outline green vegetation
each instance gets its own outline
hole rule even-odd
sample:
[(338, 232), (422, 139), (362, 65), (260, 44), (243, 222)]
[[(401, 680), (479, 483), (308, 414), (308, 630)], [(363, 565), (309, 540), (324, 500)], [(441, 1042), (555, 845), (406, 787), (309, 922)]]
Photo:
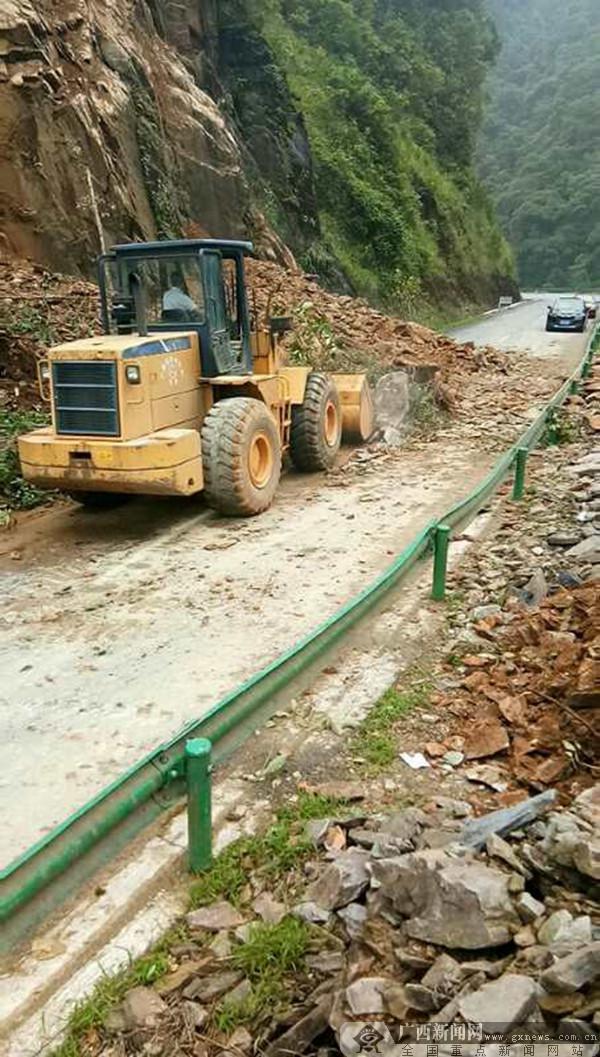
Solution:
[(195, 907), (206, 905), (220, 898), (239, 904), (244, 894), (249, 871), (259, 869), (264, 877), (272, 882), (277, 880), (301, 864), (313, 849), (300, 824), (312, 818), (318, 818), (337, 813), (343, 808), (343, 802), (321, 796), (301, 793), (297, 802), (279, 809), (274, 822), (263, 834), (241, 838), (227, 847), (217, 858), (211, 870), (201, 876), (192, 884), (190, 892), (191, 905)]
[[(438, 306), (460, 298), (475, 304), (494, 297), (502, 287), (511, 285), (512, 257), (497, 227), (491, 206), (472, 170), (474, 146), (481, 118), (485, 75), (497, 51), (497, 37), (482, 0), (430, 0), (426, 4), (415, 0), (228, 0), (220, 7), (221, 39), (244, 40), (265, 68), (263, 91), (273, 93), (270, 113), (261, 98), (260, 84), (245, 64), (235, 66), (230, 45), (227, 72), (242, 131), (269, 186), (278, 193), (264, 202), (265, 211), (285, 235), (285, 217), (312, 201), (305, 182), (313, 184), (316, 215), (293, 245), (304, 263), (336, 287), (342, 278), (375, 302), (413, 314), (425, 299)], [(273, 181), (274, 155), (302, 154), (303, 136), (311, 153), (285, 195)], [(262, 139), (256, 137), (256, 122), (266, 122)], [(290, 109), (290, 90), (299, 112)]]
[(246, 942), (234, 950), (231, 960), (233, 966), (241, 970), (250, 982), (252, 989), (249, 995), (241, 1001), (224, 1000), (215, 1012), (214, 1021), (216, 1028), (223, 1032), (230, 1032), (240, 1024), (255, 1023), (267, 1010), (271, 1017), (286, 995), (285, 976), (292, 972), (299, 972), (303, 967), (310, 940), (310, 930), (304, 922), (292, 917), (286, 917), (277, 925), (258, 924), (253, 927)]
[(555, 408), (548, 416), (544, 432), (540, 441), (541, 447), (559, 446), (573, 443), (579, 439), (581, 434), (581, 429), (579, 424), (571, 414), (565, 408)]
[(107, 976), (100, 981), (89, 998), (75, 1007), (69, 1018), (64, 1040), (60, 1046), (52, 1052), (52, 1057), (82, 1057), (88, 1051), (85, 1041), (90, 1032), (103, 1026), (110, 1011), (121, 1001), (128, 990), (136, 986), (148, 986), (154, 984), (170, 970), (168, 949), (182, 937), (177, 930), (166, 934), (160, 944), (150, 953), (135, 961), (129, 968), (114, 976)]
[(12, 509), (29, 509), (48, 501), (49, 493), (38, 489), (24, 480), (21, 475), (16, 443), (16, 439), (19, 434), (47, 424), (48, 416), (44, 413), (32, 411), (0, 411), (0, 525), (8, 520)]
[(414, 708), (427, 704), (431, 688), (427, 680), (421, 679), (415, 681), (405, 689), (392, 688), (385, 692), (358, 728), (352, 742), (352, 752), (363, 760), (371, 773), (380, 771), (392, 764), (397, 755), (397, 735), (396, 726), (403, 717)]
[(557, 0), (487, 0), (498, 27), (502, 48), (497, 66), (489, 81), (490, 102), (480, 150), (480, 172), (494, 199), (506, 231), (517, 252), (521, 284), (527, 289), (593, 289), (600, 284), (600, 131), (597, 116), (600, 105), (600, 80), (597, 73), (600, 56), (600, 30), (597, 0), (561, 3)]

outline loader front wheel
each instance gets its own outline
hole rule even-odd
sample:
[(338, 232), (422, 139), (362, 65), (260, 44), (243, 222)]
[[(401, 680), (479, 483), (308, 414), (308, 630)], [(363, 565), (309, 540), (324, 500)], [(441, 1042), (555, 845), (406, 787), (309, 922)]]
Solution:
[(251, 516), (261, 513), (271, 505), (278, 486), (281, 469), (281, 446), (278, 427), (268, 408), (260, 400), (244, 397), (223, 400), (213, 406), (205, 418), (201, 433), (205, 496), (209, 505), (223, 514), (234, 516)]
[(303, 403), (292, 407), (290, 455), (296, 468), (303, 471), (315, 471), (328, 469), (333, 465), (341, 443), (342, 427), (342, 420), (339, 394), (335, 383), (325, 375), (312, 372), (308, 377)]

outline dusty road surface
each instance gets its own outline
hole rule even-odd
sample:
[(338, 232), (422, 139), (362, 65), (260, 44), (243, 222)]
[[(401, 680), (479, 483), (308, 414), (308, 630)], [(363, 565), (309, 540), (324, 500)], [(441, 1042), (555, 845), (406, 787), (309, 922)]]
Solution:
[(208, 709), (216, 699), (276, 656), (371, 581), (430, 518), (438, 515), (482, 479), (507, 441), (513, 440), (580, 358), (586, 337), (543, 333), (543, 303), (500, 313), (467, 330), (477, 343), (493, 343), (515, 353), (514, 371), (506, 376), (483, 372), (471, 377), (456, 417), (432, 439), (410, 442), (402, 451), (359, 452), (331, 476), (287, 474), (273, 508), (257, 520), (222, 520), (197, 502), (138, 500), (108, 515), (89, 514), (68, 503), (34, 514), (0, 538), (0, 569), (3, 603), (0, 613), (0, 741), (8, 747), (1, 775), (0, 863), (12, 859), (151, 748)]

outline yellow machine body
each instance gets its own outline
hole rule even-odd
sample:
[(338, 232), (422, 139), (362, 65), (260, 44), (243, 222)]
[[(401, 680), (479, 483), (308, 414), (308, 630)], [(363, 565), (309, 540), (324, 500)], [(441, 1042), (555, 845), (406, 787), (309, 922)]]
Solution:
[[(252, 334), (256, 366), (266, 372), (249, 375), (223, 375), (203, 379), (201, 372), (201, 354), (197, 332), (171, 334), (104, 336), (80, 340), (52, 348), (49, 353), (49, 400), (52, 411), (52, 425), (21, 436), (18, 443), (23, 476), (37, 486), (72, 491), (99, 491), (146, 494), (190, 495), (203, 490), (203, 475), (200, 431), (205, 417), (215, 401), (230, 396), (251, 396), (260, 400), (269, 408), (279, 427), (283, 451), (289, 446), (290, 407), (303, 401), (309, 367), (275, 367), (276, 356), (268, 332)], [(119, 434), (114, 437), (61, 435), (57, 421), (53, 365), (77, 361), (109, 361), (115, 364)], [(127, 368), (139, 368), (139, 381), (132, 385), (127, 379)]]
[[(223, 240), (177, 240), (168, 242), (118, 245), (99, 259), (100, 302), (105, 334), (52, 347), (40, 369), (42, 393), (52, 408), (52, 425), (18, 438), (23, 477), (39, 486), (77, 494), (83, 502), (98, 493), (189, 495), (205, 490), (220, 509), (252, 514), (266, 508), (279, 478), (282, 453), (291, 448), (292, 459), (304, 470), (331, 466), (343, 432), (354, 440), (366, 440), (372, 430), (372, 404), (364, 375), (338, 375), (331, 379), (312, 374), (309, 366), (285, 366), (281, 361), (279, 338), (291, 325), (287, 318), (268, 318), (261, 324), (250, 309), (243, 262), (252, 244)], [(238, 494), (235, 486), (242, 472), (247, 480), (246, 492)], [(237, 451), (229, 470), (223, 468), (233, 449)], [(246, 425), (242, 428), (235, 415), (243, 409)], [(239, 396), (236, 407), (220, 403)], [(295, 417), (293, 408), (305, 405)]]

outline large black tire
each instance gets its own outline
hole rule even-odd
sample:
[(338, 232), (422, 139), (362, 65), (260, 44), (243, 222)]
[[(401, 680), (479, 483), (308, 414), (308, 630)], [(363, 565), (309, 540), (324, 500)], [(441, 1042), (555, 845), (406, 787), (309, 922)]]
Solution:
[(236, 397), (219, 402), (213, 406), (205, 418), (201, 433), (205, 499), (209, 505), (223, 514), (234, 516), (252, 516), (261, 513), (271, 505), (278, 486), (281, 469), (281, 443), (277, 425), (271, 413), (261, 401), (246, 397)]
[(303, 403), (292, 408), (290, 454), (295, 467), (302, 471), (311, 471), (326, 470), (333, 465), (340, 446), (342, 433), (342, 419), (339, 394), (334, 382), (324, 374), (311, 373), (308, 378)]
[(546, 324), (545, 328), (546, 332), (553, 332), (554, 328), (550, 323), (546, 323)]
[(132, 496), (122, 493), (101, 492), (83, 491), (72, 491), (67, 493), (71, 498), (86, 509), (93, 511), (107, 511), (113, 509), (122, 505), (130, 500)]

